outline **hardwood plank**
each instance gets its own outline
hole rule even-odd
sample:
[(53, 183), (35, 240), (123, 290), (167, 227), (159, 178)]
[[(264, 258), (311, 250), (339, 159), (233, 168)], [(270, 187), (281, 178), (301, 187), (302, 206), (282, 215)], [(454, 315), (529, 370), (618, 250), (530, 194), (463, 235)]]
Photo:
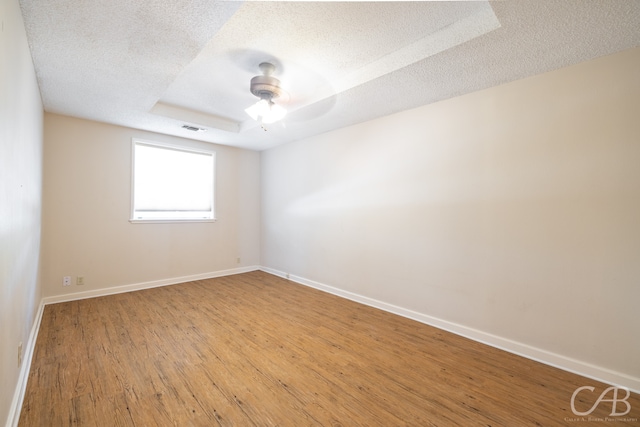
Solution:
[[(244, 274), (46, 306), (36, 345), (19, 426), (476, 426), (559, 426), (580, 424), (581, 420), (571, 412), (570, 398), (577, 386), (596, 386), (597, 394), (582, 393), (575, 406), (584, 411), (590, 408), (606, 385), (554, 368), (404, 318), (296, 284), (259, 271)], [(588, 425), (611, 425), (611, 403), (603, 403), (588, 417)], [(640, 396), (633, 394), (629, 400), (632, 410), (615, 425), (640, 425)]]

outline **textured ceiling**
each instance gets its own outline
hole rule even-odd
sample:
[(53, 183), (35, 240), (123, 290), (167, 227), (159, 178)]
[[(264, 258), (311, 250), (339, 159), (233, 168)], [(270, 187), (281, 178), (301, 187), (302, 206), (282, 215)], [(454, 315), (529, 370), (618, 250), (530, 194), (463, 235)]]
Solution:
[[(211, 142), (260, 150), (348, 125), (581, 62), (640, 45), (640, 0), (552, 0), (377, 2), (248, 2), (197, 0), (109, 0), (20, 0), (36, 72), (46, 111)], [(249, 91), (249, 79), (259, 73), (258, 63), (272, 61), (287, 94), (276, 101), (290, 111), (284, 121), (268, 125), (265, 133), (243, 110), (257, 100)], [(205, 133), (182, 130), (182, 124), (205, 128)]]

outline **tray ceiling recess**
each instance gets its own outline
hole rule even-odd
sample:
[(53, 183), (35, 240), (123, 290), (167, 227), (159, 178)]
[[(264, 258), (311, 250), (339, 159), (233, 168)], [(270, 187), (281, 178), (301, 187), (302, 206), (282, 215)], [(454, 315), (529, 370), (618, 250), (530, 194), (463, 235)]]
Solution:
[[(330, 2), (248, 2), (197, 0), (177, 0), (170, 2), (115, 0), (66, 0), (60, 1), (20, 0), (36, 73), (46, 111), (199, 140), (261, 150), (283, 143), (543, 72), (640, 45), (640, 2), (617, 0), (586, 2), (579, 0), (512, 1)], [(279, 81), (283, 94), (275, 102), (289, 112), (283, 120), (264, 126), (267, 132), (244, 111), (258, 100), (251, 92), (249, 83), (258, 73), (260, 63), (274, 64), (273, 77)]]
[[(239, 133), (250, 132), (259, 125), (245, 115), (244, 110), (254, 102), (247, 83), (262, 62), (276, 62), (276, 76), (290, 97), (282, 105), (290, 114), (364, 84), (491, 31), (499, 27), (499, 23), (489, 4), (485, 2), (467, 2), (454, 9), (442, 8), (435, 4), (425, 3), (422, 8), (424, 13), (416, 14), (412, 4), (382, 3), (366, 6), (361, 3), (305, 3), (250, 3), (248, 8), (239, 10), (167, 90), (156, 106), (160, 107), (171, 106), (174, 111), (180, 108), (210, 115), (209, 123), (219, 120), (235, 122)], [(425, 15), (430, 11), (428, 6), (440, 10), (425, 22)], [(210, 101), (211, 93), (225, 102), (214, 103)], [(288, 17), (297, 15), (300, 19), (293, 20)], [(402, 28), (395, 26), (402, 21)]]

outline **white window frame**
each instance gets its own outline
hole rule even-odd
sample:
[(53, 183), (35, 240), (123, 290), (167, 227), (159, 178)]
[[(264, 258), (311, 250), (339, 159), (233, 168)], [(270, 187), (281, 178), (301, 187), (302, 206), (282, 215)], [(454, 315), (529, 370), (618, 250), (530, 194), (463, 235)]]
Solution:
[[(216, 218), (215, 214), (216, 198), (215, 178), (216, 174), (216, 153), (212, 150), (197, 149), (189, 147), (146, 140), (136, 138), (132, 138), (131, 149), (131, 198), (130, 217), (129, 221), (132, 223), (176, 223), (211, 222), (215, 222)], [(142, 145), (196, 154), (202, 154), (211, 156), (212, 166), (212, 209), (210, 218), (173, 218), (169, 217), (159, 218), (136, 218), (135, 212), (135, 180), (136, 176), (135, 167), (135, 161), (136, 145)]]

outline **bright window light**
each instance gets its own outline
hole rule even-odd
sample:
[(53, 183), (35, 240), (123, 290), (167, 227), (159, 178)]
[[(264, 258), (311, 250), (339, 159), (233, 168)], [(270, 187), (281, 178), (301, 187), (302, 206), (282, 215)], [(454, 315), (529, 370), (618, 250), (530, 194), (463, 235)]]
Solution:
[(133, 165), (132, 221), (214, 221), (214, 153), (171, 146), (133, 139)]

